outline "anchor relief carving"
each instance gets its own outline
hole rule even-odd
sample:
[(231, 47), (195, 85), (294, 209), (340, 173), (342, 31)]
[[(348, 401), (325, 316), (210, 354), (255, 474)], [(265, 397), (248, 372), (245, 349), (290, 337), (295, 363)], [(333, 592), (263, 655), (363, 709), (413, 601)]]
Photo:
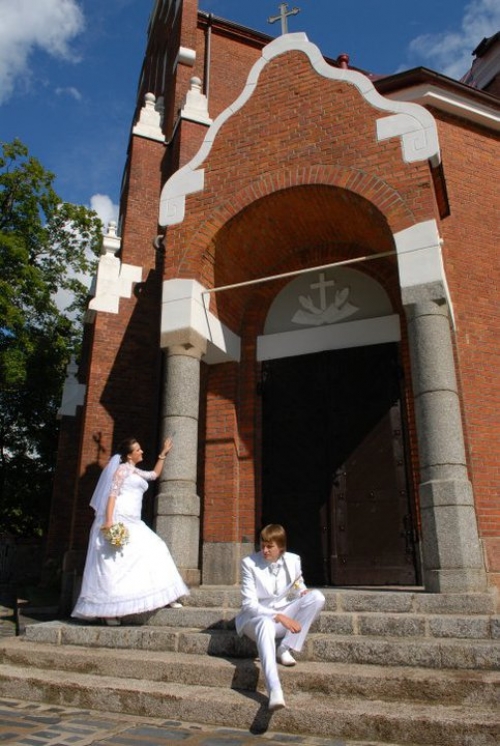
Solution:
[[(332, 324), (347, 318), (357, 312), (360, 309), (349, 301), (349, 297), (351, 290), (348, 286), (341, 288), (334, 279), (326, 280), (324, 273), (320, 273), (318, 282), (310, 284), (311, 290), (319, 290), (319, 306), (315, 305), (311, 296), (299, 295), (298, 301), (302, 308), (296, 311), (292, 318), (292, 322), (296, 324), (319, 326), (325, 324)], [(327, 302), (327, 288), (335, 289), (332, 302)]]

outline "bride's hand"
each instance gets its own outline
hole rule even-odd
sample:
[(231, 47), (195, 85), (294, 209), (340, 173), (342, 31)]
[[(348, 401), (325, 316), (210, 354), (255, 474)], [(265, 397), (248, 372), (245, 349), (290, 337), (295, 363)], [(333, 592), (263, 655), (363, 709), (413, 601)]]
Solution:
[(162, 451), (162, 453), (166, 455), (170, 450), (172, 447), (173, 443), (172, 439), (169, 437), (165, 439)]

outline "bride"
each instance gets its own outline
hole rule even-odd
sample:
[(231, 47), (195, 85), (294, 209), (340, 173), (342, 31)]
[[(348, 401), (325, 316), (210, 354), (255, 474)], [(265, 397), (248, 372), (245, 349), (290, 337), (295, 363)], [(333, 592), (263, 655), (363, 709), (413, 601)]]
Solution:
[[(149, 481), (156, 480), (161, 474), (165, 459), (172, 446), (171, 438), (166, 439), (153, 471), (144, 471), (136, 467), (143, 459), (142, 447), (133, 437), (121, 442), (117, 454), (111, 458), (101, 475), (90, 503), (95, 512), (95, 519), (90, 532), (89, 543), (80, 596), (72, 613), (73, 617), (88, 619), (103, 618), (109, 624), (119, 624), (120, 617), (152, 610), (166, 606), (182, 606), (175, 600), (190, 593), (177, 569), (166, 543), (141, 520), (142, 500)], [(126, 537), (123, 545), (112, 545), (105, 533), (119, 523), (123, 524)]]

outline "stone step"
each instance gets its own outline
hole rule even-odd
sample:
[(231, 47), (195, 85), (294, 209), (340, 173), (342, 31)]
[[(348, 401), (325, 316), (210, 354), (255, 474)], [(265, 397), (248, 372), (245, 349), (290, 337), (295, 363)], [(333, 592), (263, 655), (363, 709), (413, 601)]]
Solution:
[[(325, 610), (314, 624), (311, 631), (325, 634), (348, 635), (447, 638), (480, 639), (500, 639), (500, 616), (489, 615), (435, 614), (330, 611)], [(169, 626), (208, 629), (234, 629), (235, 609), (221, 608), (184, 607), (183, 609), (160, 609), (153, 614), (126, 618), (125, 622), (129, 624), (145, 623), (154, 626)]]
[[(327, 587), (320, 589), (326, 598), (325, 611), (431, 614), (438, 615), (454, 614), (459, 615), (493, 615), (497, 612), (495, 596), (491, 593), (450, 593), (446, 594), (426, 593), (422, 590), (389, 590)], [(239, 586), (203, 586), (192, 589), (190, 595), (182, 599), (184, 605), (190, 607), (221, 608), (237, 612), (241, 603), (241, 592)]]
[[(22, 638), (11, 638), (0, 645), (0, 660), (5, 665), (30, 669), (51, 670), (135, 679), (257, 691), (265, 692), (263, 676), (258, 662), (253, 659), (221, 658), (210, 656), (156, 651), (85, 648), (67, 645), (56, 648), (52, 645), (29, 642)], [(312, 693), (319, 692), (332, 698), (357, 699), (449, 705), (475, 705), (500, 708), (500, 671), (476, 671), (436, 670), (406, 667), (389, 667), (371, 665), (301, 662), (293, 668), (280, 668), (280, 676), (286, 693)]]
[[(414, 637), (357, 636), (311, 633), (302, 652), (296, 655), (298, 659), (321, 662), (352, 663), (391, 666), (402, 666), (472, 670), (500, 670), (500, 639), (482, 640), (474, 639)], [(25, 636), (28, 641), (59, 645), (79, 645), (87, 647), (100, 647), (143, 650), (159, 650), (189, 654), (237, 657), (256, 657), (256, 648), (246, 637), (240, 638), (234, 630), (151, 625), (111, 627), (56, 621), (27, 626)], [(180, 614), (184, 610), (168, 610)]]
[(19, 667), (3, 663), (0, 667), (0, 695), (36, 702), (40, 701), (108, 712), (120, 712), (244, 728), (253, 732), (266, 731), (272, 718), (273, 729), (286, 733), (363, 740), (372, 739), (385, 744), (397, 743), (408, 746), (497, 746), (500, 729), (500, 708), (480, 706), (475, 703), (450, 707), (439, 704), (390, 702), (337, 697), (333, 703), (329, 694), (317, 691), (286, 692), (287, 709), (270, 714), (267, 709), (267, 698), (259, 692), (229, 688), (211, 687), (101, 675)]

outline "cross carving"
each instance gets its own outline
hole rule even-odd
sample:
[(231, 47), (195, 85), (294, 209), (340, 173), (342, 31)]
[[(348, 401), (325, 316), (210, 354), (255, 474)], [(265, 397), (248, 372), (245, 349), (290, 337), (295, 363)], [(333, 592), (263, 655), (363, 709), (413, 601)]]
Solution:
[(288, 10), (288, 4), (283, 2), (279, 4), (280, 15), (269, 17), (267, 21), (271, 24), (281, 19), (281, 24), (282, 34), (288, 34), (288, 17), (296, 15), (300, 12), (300, 8), (294, 7), (290, 10)]
[(320, 306), (323, 311), (326, 310), (327, 305), (326, 300), (326, 291), (327, 287), (332, 287), (336, 284), (334, 280), (325, 280), (325, 274), (320, 272), (319, 277), (319, 282), (310, 285), (311, 289), (318, 289), (320, 294)]

